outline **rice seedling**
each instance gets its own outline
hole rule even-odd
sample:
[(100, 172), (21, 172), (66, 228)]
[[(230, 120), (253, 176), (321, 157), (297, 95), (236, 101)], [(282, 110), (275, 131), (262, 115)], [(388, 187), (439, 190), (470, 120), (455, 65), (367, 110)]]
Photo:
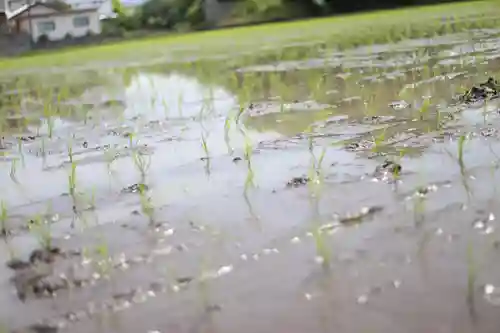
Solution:
[(24, 168), (26, 167), (25, 158), (24, 154), (22, 141), (21, 138), (18, 138), (18, 150), (20, 158), (22, 165), (23, 169)]
[(486, 125), (487, 123), (488, 107), (488, 100), (484, 100), (484, 102), (482, 110), (483, 121), (483, 125)]
[(36, 236), (40, 246), (45, 249), (52, 249), (52, 239), (50, 222), (39, 214), (36, 214), (30, 221), (29, 225), (29, 229), (34, 232), (35, 236)]
[(474, 321), (476, 317), (475, 296), (475, 292), (477, 276), (477, 270), (473, 248), (470, 242), (467, 247), (467, 256), (466, 260), (467, 266), (467, 289), (466, 300), (470, 316)]
[(419, 116), (420, 120), (425, 120), (429, 113), (430, 105), (431, 105), (430, 98), (424, 98), (424, 99), (420, 108), (419, 109)]
[(245, 193), (250, 187), (255, 187), (254, 180), (254, 171), (253, 171), (251, 159), (252, 159), (253, 149), (250, 139), (245, 131), (241, 128), (240, 130), (244, 136), (245, 143), (244, 144), (244, 158), (247, 163), (247, 175), (245, 180), (244, 189)]
[(324, 146), (318, 159), (314, 153), (314, 141), (312, 137), (309, 137), (309, 142), (310, 164), (308, 173), (308, 177), (310, 181), (308, 182), (311, 192), (312, 196), (318, 196), (324, 179), (322, 165), (326, 152), (326, 148)]
[(162, 98), (162, 104), (165, 118), (168, 118), (169, 114), (169, 107), (167, 102), (165, 98)]
[(144, 215), (148, 217), (149, 222), (152, 226), (154, 223), (154, 207), (152, 203), (151, 197), (148, 195), (146, 185), (143, 183), (139, 184), (138, 184), (140, 204), (141, 206), (141, 210)]
[(442, 113), (439, 109), (437, 110), (436, 111), (436, 117), (435, 115), (436, 124), (435, 126), (438, 131), (442, 129), (444, 124), (443, 117), (442, 118)]
[(463, 161), (464, 153), (464, 146), (466, 141), (466, 137), (465, 135), (461, 135), (458, 140), (458, 146), (457, 144), (458, 150), (458, 162), (460, 166), (462, 173), (465, 168), (464, 159)]
[(133, 139), (135, 135), (132, 132), (129, 136), (129, 141), (130, 149), (132, 150), (132, 154), (131, 154), (134, 165), (139, 173), (140, 177), (141, 184), (147, 184), (147, 174), (149, 170), (151, 163), (151, 157), (147, 154), (142, 151), (138, 145), (134, 145)]
[[(213, 314), (212, 313), (211, 308), (219, 305), (213, 305), (212, 298), (210, 294), (210, 280), (202, 277), (206, 274), (202, 269), (201, 277), (198, 281), (197, 286), (200, 298), (200, 303), (201, 311), (207, 315), (205, 315), (206, 321), (206, 328), (212, 331), (215, 330), (214, 324), (212, 318)], [(202, 267), (204, 267), (207, 265), (203, 262)]]
[(315, 203), (315, 216), (313, 219), (313, 227), (311, 232), (313, 239), (316, 252), (316, 261), (322, 264), (323, 268), (327, 269), (331, 268), (330, 267), (331, 254), (328, 248), (326, 240), (326, 235), (319, 224), (319, 217), (317, 209), (318, 209), (317, 204), (318, 203), (317, 199), (314, 199)]
[(77, 164), (73, 157), (73, 152), (72, 145), (68, 145), (68, 158), (70, 165), (70, 172), (68, 176), (68, 191), (72, 199), (73, 203), (73, 211), (75, 215), (78, 211), (77, 206), (77, 194), (76, 190), (77, 182), (77, 176), (76, 172)]
[(96, 256), (95, 261), (95, 267), (98, 273), (102, 276), (107, 276), (110, 272), (112, 268), (112, 264), (110, 256), (109, 248), (103, 237), (98, 237), (100, 238), (95, 248), (94, 252)]
[(93, 187), (90, 194), (89, 199), (89, 209), (91, 210), (95, 210), (96, 208), (96, 189), (97, 188)]
[(262, 230), (262, 227), (260, 223), (260, 217), (256, 212), (254, 206), (250, 200), (249, 191), (247, 190), (243, 192), (243, 197), (249, 213), (251, 218), (251, 221), (255, 223), (254, 226), (258, 231)]
[(454, 157), (452, 153), (448, 150), (447, 149), (445, 150), (448, 155), (453, 159), (456, 160), (459, 166), (462, 176), (465, 176), (466, 172), (466, 170), (464, 160), (464, 150), (465, 144), (467, 140), (467, 134), (464, 134), (460, 135), (457, 141), (457, 157)]
[(146, 181), (147, 174), (151, 164), (151, 157), (148, 155), (139, 150), (137, 150), (132, 153), (134, 164), (139, 172), (141, 181), (145, 185)]
[(19, 159), (15, 158), (11, 160), (10, 177), (13, 182), (17, 184), (19, 184), (19, 180), (17, 178), (17, 168), (18, 160)]
[(209, 110), (209, 114), (211, 114), (215, 111), (214, 104), (214, 98), (215, 100), (214, 94), (213, 87), (209, 86), (208, 89), (208, 98), (204, 98), (203, 100), (206, 105), (206, 109)]
[(153, 109), (154, 109), (157, 103), (156, 97), (157, 98), (154, 94), (150, 99), (150, 108)]
[(206, 130), (205, 130), (202, 125), (201, 140), (201, 145), (204, 153), (204, 157), (203, 158), (205, 162), (205, 171), (208, 177), (210, 174), (210, 161), (209, 150), (208, 146)]
[(177, 103), (178, 109), (178, 113), (181, 118), (183, 114), (183, 105), (184, 101), (183, 92), (181, 91), (178, 96)]
[(231, 125), (234, 121), (235, 124), (235, 121), (229, 115), (225, 118), (224, 127), (224, 139), (228, 152), (229, 155), (232, 156), (234, 152), (234, 150), (231, 145), (230, 141), (230, 137)]
[[(323, 182), (323, 174), (322, 165), (326, 152), (326, 148), (322, 149), (321, 154), (318, 159), (314, 153), (314, 140), (310, 135), (309, 140), (309, 144), (310, 162), (308, 175), (309, 181), (310, 202), (312, 206), (312, 220), (313, 224), (311, 233), (313, 238), (316, 250), (317, 258), (320, 261), (324, 268), (329, 268), (330, 256), (326, 243), (324, 234), (320, 225), (320, 220), (319, 203), (321, 199), (321, 189)], [(310, 128), (307, 132), (311, 132)]]
[(383, 131), (382, 131), (376, 136), (372, 136), (373, 144), (372, 151), (376, 153), (378, 153), (382, 151), (384, 146), (385, 138), (387, 127), (384, 127)]
[(41, 150), (40, 152), (42, 157), (42, 161), (44, 166), (46, 165), (46, 159), (47, 155), (46, 144), (46, 139), (43, 137), (42, 136), (41, 143)]
[(53, 110), (50, 104), (46, 104), (46, 109), (44, 110), (45, 120), (47, 125), (48, 135), (49, 139), (52, 139), (53, 135), (54, 127), (54, 123)]
[(413, 206), (414, 224), (416, 228), (417, 228), (421, 227), (425, 219), (426, 201), (426, 196), (424, 195), (419, 195), (417, 192), (417, 195), (413, 197)]
[(8, 235), (9, 232), (7, 222), (8, 216), (6, 203), (2, 200), (0, 203), (0, 227), (1, 227), (0, 231), (1, 235), (5, 236)]
[(106, 169), (108, 174), (117, 177), (116, 173), (113, 169), (113, 164), (116, 159), (117, 155), (116, 149), (110, 146), (110, 147), (104, 150), (104, 156), (106, 164)]

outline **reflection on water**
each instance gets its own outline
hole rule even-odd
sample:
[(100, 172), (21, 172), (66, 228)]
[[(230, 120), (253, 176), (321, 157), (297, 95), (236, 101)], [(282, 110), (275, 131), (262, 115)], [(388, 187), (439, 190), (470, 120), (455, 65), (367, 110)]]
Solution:
[(222, 88), (216, 87), (204, 86), (195, 78), (177, 74), (170, 74), (166, 75), (146, 73), (139, 73), (131, 81), (127, 87), (125, 93), (125, 98), (127, 107), (125, 111), (126, 118), (131, 118), (138, 115), (145, 116), (149, 119), (180, 118), (188, 118), (199, 117), (200, 114), (207, 113), (213, 116), (226, 116), (234, 106), (235, 102), (233, 95)]

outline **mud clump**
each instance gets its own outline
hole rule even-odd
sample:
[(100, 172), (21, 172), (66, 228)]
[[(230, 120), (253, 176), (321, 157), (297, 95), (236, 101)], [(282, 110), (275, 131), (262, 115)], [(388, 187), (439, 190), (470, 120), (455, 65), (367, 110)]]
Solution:
[(399, 101), (395, 101), (390, 103), (389, 106), (395, 110), (400, 110), (405, 109), (410, 107), (410, 104), (403, 100)]
[(374, 146), (374, 142), (366, 140), (363, 140), (359, 142), (353, 142), (345, 145), (345, 149), (348, 151), (355, 152), (369, 150), (373, 148)]
[(286, 186), (289, 187), (299, 187), (307, 184), (310, 180), (310, 178), (303, 176), (299, 176), (301, 177), (295, 177), (288, 181)]
[(192, 277), (187, 276), (185, 277), (180, 277), (176, 279), (176, 282), (180, 284), (187, 284), (194, 280), (194, 278)]
[(139, 184), (134, 184), (122, 189), (121, 192), (124, 193), (137, 193), (149, 190), (149, 188), (148, 186), (144, 184), (138, 183)]
[(364, 219), (374, 215), (375, 214), (383, 210), (383, 206), (372, 206), (368, 207), (364, 207), (358, 212), (352, 214), (348, 214), (340, 218), (339, 217), (339, 222), (344, 225), (351, 225), (361, 223)]
[(16, 289), (18, 298), (24, 302), (28, 296), (33, 296), (37, 298), (54, 296), (58, 290), (67, 289), (69, 286), (69, 281), (62, 277), (57, 277), (51, 276), (53, 269), (52, 265), (58, 257), (62, 257), (66, 255), (57, 247), (52, 248), (36, 249), (30, 254), (28, 262), (18, 259), (13, 259), (6, 263), (8, 267), (15, 271), (15, 275), (10, 279)]
[(16, 289), (18, 298), (24, 302), (29, 297), (41, 298), (45, 296), (48, 297), (53, 296), (57, 290), (67, 288), (66, 282), (61, 279), (58, 281), (49, 277), (51, 270), (47, 265), (38, 265), (36, 266), (30, 266), (21, 270), (17, 270), (15, 275), (11, 280)]
[(31, 254), (29, 259), (31, 264), (35, 264), (37, 261), (46, 263), (50, 263), (54, 262), (56, 257), (62, 255), (62, 252), (60, 248), (54, 247), (53, 248), (41, 249), (34, 250)]
[(483, 137), (493, 137), (498, 135), (498, 130), (495, 128), (484, 128), (483, 130), (482, 128), (479, 134)]
[(486, 82), (479, 84), (479, 86), (474, 86), (468, 90), (465, 94), (459, 96), (459, 101), (469, 104), (481, 101), (489, 100), (494, 99), (499, 97), (500, 88), (500, 84), (494, 78), (490, 77)]
[(60, 248), (55, 247), (51, 248), (37, 249), (31, 252), (29, 259), (29, 262), (24, 261), (19, 259), (12, 259), (5, 264), (11, 269), (16, 270), (23, 269), (29, 267), (38, 263), (44, 263), (48, 264), (53, 263), (58, 256), (62, 256), (63, 254)]
[(60, 331), (58, 327), (50, 325), (44, 324), (35, 324), (28, 327), (18, 330), (13, 331), (12, 333), (56, 333)]
[(389, 160), (385, 160), (382, 164), (376, 167), (375, 172), (376, 174), (389, 173), (396, 175), (400, 174), (402, 170), (402, 166), (399, 164), (393, 161)]
[(31, 142), (35, 140), (36, 138), (37, 137), (33, 135), (29, 135), (27, 136), (23, 136), (19, 137), (20, 140), (24, 142)]

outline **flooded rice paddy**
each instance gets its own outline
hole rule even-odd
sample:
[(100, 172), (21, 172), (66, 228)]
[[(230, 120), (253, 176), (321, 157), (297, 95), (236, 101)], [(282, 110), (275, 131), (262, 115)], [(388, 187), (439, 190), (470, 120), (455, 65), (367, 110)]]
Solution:
[(189, 332), (497, 332), (500, 325), (500, 241), (499, 226), (500, 108), (495, 78), (500, 78), (500, 30), (472, 30), (466, 33), (337, 51), (321, 45), (293, 45), (288, 48), (301, 56), (287, 61), (255, 56), (241, 60), (219, 58), (177, 63), (56, 71), (43, 70), (22, 76), (3, 76), (1, 85), (2, 139), (0, 167), (2, 240), (0, 251), (0, 320), (5, 332)]

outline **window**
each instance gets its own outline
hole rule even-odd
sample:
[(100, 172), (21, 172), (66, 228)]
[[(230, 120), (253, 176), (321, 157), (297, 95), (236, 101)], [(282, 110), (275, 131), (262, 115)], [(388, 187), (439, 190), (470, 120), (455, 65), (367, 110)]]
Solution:
[(40, 34), (43, 34), (54, 31), (56, 27), (54, 21), (43, 21), (45, 22), (40, 22), (37, 24), (38, 30)]
[(85, 27), (89, 26), (89, 17), (85, 16), (80, 16), (82, 17), (74, 17), (73, 19), (73, 23), (74, 27)]

